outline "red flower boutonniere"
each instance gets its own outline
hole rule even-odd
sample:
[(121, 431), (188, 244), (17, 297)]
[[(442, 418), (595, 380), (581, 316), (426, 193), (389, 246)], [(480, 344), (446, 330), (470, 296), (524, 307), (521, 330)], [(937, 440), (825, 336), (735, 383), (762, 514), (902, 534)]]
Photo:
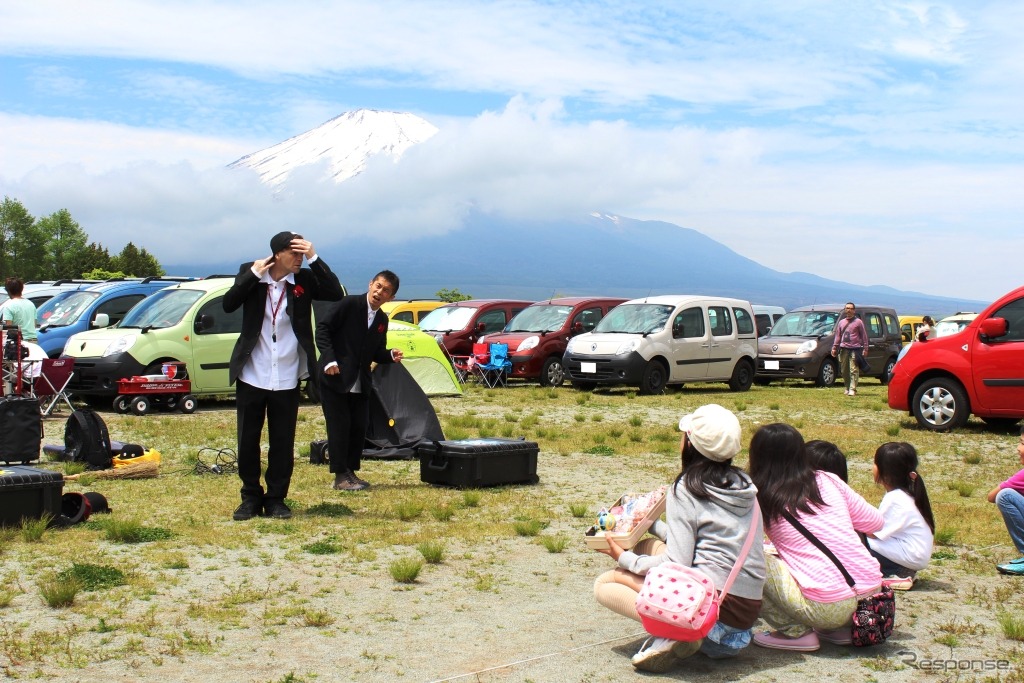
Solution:
[(297, 298), (301, 297), (304, 293), (304, 290), (301, 285), (296, 285), (293, 289), (294, 296)]
[(384, 333), (385, 327), (385, 326), (382, 322), (380, 325), (379, 323), (377, 330), (378, 334)]

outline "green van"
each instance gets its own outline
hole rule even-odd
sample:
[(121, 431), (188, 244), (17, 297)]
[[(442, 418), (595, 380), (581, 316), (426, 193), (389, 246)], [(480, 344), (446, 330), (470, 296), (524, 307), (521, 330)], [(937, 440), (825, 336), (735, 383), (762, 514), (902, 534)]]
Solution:
[(194, 395), (234, 394), (228, 380), (229, 359), (242, 325), (242, 308), (227, 314), (223, 309), (223, 297), (234, 281), (231, 277), (217, 277), (170, 286), (145, 299), (130, 310), (117, 326), (78, 333), (69, 338), (64, 348), (63, 357), (75, 358), (74, 374), (68, 390), (92, 403), (117, 397), (118, 380), (132, 376), (160, 374), (163, 363), (184, 362)]

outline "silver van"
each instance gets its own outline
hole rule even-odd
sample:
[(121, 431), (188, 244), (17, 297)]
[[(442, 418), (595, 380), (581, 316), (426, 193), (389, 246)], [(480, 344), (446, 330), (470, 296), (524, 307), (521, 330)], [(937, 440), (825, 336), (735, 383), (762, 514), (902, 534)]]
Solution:
[(728, 382), (731, 389), (741, 392), (749, 389), (753, 381), (757, 355), (757, 334), (751, 305), (744, 300), (696, 295), (665, 295), (627, 301), (612, 309), (591, 332), (578, 335), (570, 340), (563, 358), (563, 366), (574, 387), (586, 389), (601, 385), (636, 385), (641, 394), (659, 394), (668, 385), (680, 385), (691, 382)]

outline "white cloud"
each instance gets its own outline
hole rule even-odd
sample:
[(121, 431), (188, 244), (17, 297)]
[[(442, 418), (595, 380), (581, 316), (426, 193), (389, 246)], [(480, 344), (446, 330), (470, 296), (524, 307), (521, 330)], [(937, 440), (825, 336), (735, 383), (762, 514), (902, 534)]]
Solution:
[[(681, 126), (661, 131), (641, 130), (622, 122), (567, 122), (557, 101), (531, 105), (517, 98), (504, 110), (465, 120), (447, 119), (438, 135), (408, 151), (399, 164), (379, 159), (363, 175), (339, 185), (322, 180), (323, 169), (313, 165), (294, 175), (286, 191), (276, 197), (250, 173), (197, 165), (135, 161), (93, 168), (58, 165), (0, 184), (1, 192), (19, 199), (38, 216), (66, 206), (94, 239), (116, 248), (130, 239), (143, 244), (164, 263), (217, 263), (258, 257), (265, 249), (266, 236), (284, 228), (297, 229), (323, 248), (369, 234), (396, 241), (453, 230), (470, 208), (514, 220), (576, 217), (596, 209), (638, 218), (667, 220), (698, 230), (761, 263), (784, 271), (803, 270), (862, 284), (884, 284), (948, 295), (952, 284), (940, 274), (948, 267), (979, 273), (963, 296), (992, 299), (1018, 280), (1013, 251), (970, 248), (982, 235), (1003, 246), (1021, 246), (1014, 217), (1024, 213), (1024, 203), (1016, 189), (1024, 184), (1021, 168), (1009, 166), (873, 163), (846, 164), (777, 162), (765, 158), (765, 150), (799, 149), (803, 141), (791, 133), (781, 137), (747, 128), (723, 133)], [(150, 145), (140, 133), (137, 143), (148, 150), (162, 143), (160, 133)], [(217, 166), (241, 155), (231, 147)], [(955, 265), (949, 265), (951, 244), (955, 249)]]

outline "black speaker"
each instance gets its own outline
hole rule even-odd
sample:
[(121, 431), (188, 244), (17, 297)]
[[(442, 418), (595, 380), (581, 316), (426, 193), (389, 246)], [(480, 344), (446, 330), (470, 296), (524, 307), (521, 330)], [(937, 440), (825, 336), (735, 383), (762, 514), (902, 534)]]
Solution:
[(329, 459), (328, 444), (327, 440), (318, 440), (310, 442), (310, 451), (309, 460), (310, 464), (329, 464)]

